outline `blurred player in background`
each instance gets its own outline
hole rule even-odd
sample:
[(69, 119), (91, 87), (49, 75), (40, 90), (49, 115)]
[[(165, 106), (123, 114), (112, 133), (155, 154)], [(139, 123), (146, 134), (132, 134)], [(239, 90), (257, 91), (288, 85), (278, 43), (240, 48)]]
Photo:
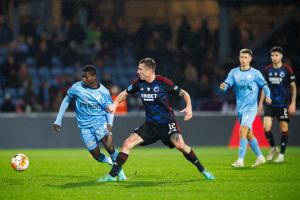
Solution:
[(262, 114), (264, 107), (264, 116), (263, 121), (265, 134), (270, 144), (271, 148), (267, 158), (268, 162), (272, 160), (278, 152), (278, 148), (276, 147), (273, 135), (271, 131), (273, 118), (276, 117), (279, 122), (280, 130), (282, 134), (281, 139), (281, 146), (280, 153), (275, 160), (276, 163), (284, 162), (284, 156), (288, 139), (288, 133), (289, 117), (295, 113), (296, 109), (296, 102), (297, 90), (295, 82), (295, 77), (294, 72), (292, 68), (286, 64), (282, 64), (283, 50), (281, 47), (274, 47), (270, 50), (272, 63), (264, 68), (264, 75), (269, 87), (271, 91), (272, 104), (263, 107), (263, 99), (265, 98), (265, 94), (266, 93), (262, 92), (259, 105), (259, 110)]
[(249, 49), (242, 49), (239, 56), (240, 66), (233, 69), (229, 72), (228, 76), (224, 82), (220, 86), (221, 90), (227, 91), (229, 87), (230, 89), (232, 86), (236, 95), (237, 107), (238, 118), (240, 123), (240, 128), (239, 132), (240, 136), (239, 151), (238, 159), (231, 165), (234, 167), (244, 167), (244, 158), (246, 153), (248, 142), (255, 155), (256, 153), (257, 158), (255, 162), (252, 167), (265, 163), (265, 159), (259, 147), (257, 140), (253, 134), (252, 129), (252, 124), (257, 114), (257, 101), (259, 89), (262, 88), (266, 95), (265, 101), (269, 104), (271, 103), (270, 92), (266, 82), (261, 73), (249, 65), (252, 59), (252, 51)]
[(128, 158), (130, 150), (137, 145), (148, 145), (160, 140), (170, 148), (175, 148), (182, 152), (185, 158), (194, 164), (197, 168), (204, 176), (206, 179), (211, 180), (215, 178), (210, 172), (206, 170), (197, 157), (192, 149), (187, 145), (185, 143), (183, 139), (182, 134), (172, 109), (169, 105), (168, 97), (170, 93), (174, 93), (184, 98), (187, 107), (182, 111), (186, 113), (183, 121), (191, 120), (192, 116), (192, 109), (191, 100), (189, 94), (184, 90), (175, 85), (173, 82), (166, 78), (155, 74), (156, 64), (154, 60), (150, 58), (144, 58), (146, 59), (140, 60), (137, 73), (138, 73), (139, 79), (135, 80), (129, 87), (118, 95), (110, 109), (111, 112), (115, 112), (116, 108), (118, 107), (119, 103), (126, 99), (129, 94), (139, 93), (142, 101), (145, 107), (146, 115), (146, 122), (134, 130), (132, 134), (124, 141), (122, 148), (109, 174), (98, 180), (99, 182), (116, 181), (116, 177), (122, 166)]
[[(84, 144), (95, 160), (112, 165), (116, 159), (119, 152), (114, 148), (112, 138), (113, 114), (106, 112), (108, 106), (112, 104), (112, 100), (109, 91), (96, 80), (96, 70), (94, 66), (88, 65), (82, 69), (82, 81), (76, 82), (68, 91), (60, 106), (59, 112), (53, 125), (53, 128), (56, 132), (60, 131), (63, 116), (70, 102), (74, 99), (76, 104), (76, 115), (78, 127), (80, 128), (81, 138)], [(99, 143), (101, 142), (112, 158), (106, 156), (100, 152)], [(120, 180), (126, 180), (126, 177), (122, 169), (118, 175)]]

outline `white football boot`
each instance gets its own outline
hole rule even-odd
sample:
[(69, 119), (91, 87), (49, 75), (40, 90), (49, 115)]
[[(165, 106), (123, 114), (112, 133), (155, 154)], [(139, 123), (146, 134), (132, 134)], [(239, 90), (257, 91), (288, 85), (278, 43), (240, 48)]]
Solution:
[(284, 161), (284, 154), (279, 154), (277, 158), (277, 159), (274, 160), (274, 162), (279, 163), (283, 163)]
[(274, 160), (272, 159), (274, 158), (276, 154), (278, 154), (279, 151), (277, 147), (272, 147), (270, 150), (270, 151), (266, 159), (268, 161)]
[(236, 160), (233, 164), (232, 162), (231, 166), (235, 168), (240, 168), (244, 167), (244, 161), (241, 159)]
[(265, 163), (266, 161), (265, 157), (263, 155), (259, 155), (261, 156), (258, 156), (255, 162), (252, 166), (253, 167), (255, 167)]

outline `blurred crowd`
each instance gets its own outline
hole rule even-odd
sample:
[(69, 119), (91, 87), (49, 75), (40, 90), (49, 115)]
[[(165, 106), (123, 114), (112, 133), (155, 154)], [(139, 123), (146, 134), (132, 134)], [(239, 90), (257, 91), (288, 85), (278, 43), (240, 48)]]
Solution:
[[(230, 111), (234, 109), (234, 98), (232, 94), (224, 95), (219, 91), (218, 86), (224, 79), (230, 68), (238, 65), (238, 52), (240, 48), (247, 46), (256, 39), (252, 32), (256, 28), (242, 24), (234, 24), (231, 28), (231, 45), (234, 54), (222, 66), (218, 61), (218, 30), (210, 31), (207, 20), (202, 20), (193, 27), (183, 15), (180, 23), (174, 36), (169, 24), (161, 22), (151, 22), (147, 19), (143, 19), (138, 29), (134, 32), (129, 31), (122, 19), (116, 19), (109, 17), (97, 20), (92, 19), (88, 21), (87, 27), (83, 27), (75, 18), (65, 18), (57, 29), (51, 31), (36, 17), (23, 16), (20, 21), (18, 38), (14, 38), (6, 19), (0, 15), (0, 103), (2, 112), (8, 112), (57, 111), (61, 101), (69, 87), (76, 81), (81, 80), (81, 67), (90, 63), (97, 67), (99, 81), (104, 85), (109, 88), (114, 96), (128, 85), (136, 76), (136, 71), (138, 60), (144, 57), (151, 57), (156, 60), (158, 73), (171, 79), (177, 84), (188, 91), (192, 98), (194, 110)], [(291, 21), (269, 38), (268, 42), (255, 52), (254, 64), (262, 66), (270, 61), (268, 51), (274, 44), (283, 46), (288, 54), (286, 62), (290, 63), (295, 69), (300, 63), (299, 51), (300, 39), (299, 21)], [(142, 106), (137, 97), (128, 98), (125, 112), (133, 110)], [(180, 102), (175, 96), (173, 101), (179, 101), (179, 107), (181, 106)]]

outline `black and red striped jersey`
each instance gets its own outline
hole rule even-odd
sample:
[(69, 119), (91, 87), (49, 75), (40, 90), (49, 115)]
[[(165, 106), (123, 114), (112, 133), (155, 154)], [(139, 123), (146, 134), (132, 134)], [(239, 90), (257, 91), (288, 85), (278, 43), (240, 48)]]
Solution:
[(146, 121), (154, 125), (164, 125), (169, 123), (175, 120), (175, 116), (172, 109), (169, 104), (169, 94), (174, 93), (179, 95), (181, 88), (176, 85), (170, 80), (157, 74), (155, 80), (150, 83), (139, 79), (133, 81), (131, 85), (126, 89), (127, 93), (136, 94), (134, 93), (139, 93), (141, 99), (144, 105), (146, 114)]

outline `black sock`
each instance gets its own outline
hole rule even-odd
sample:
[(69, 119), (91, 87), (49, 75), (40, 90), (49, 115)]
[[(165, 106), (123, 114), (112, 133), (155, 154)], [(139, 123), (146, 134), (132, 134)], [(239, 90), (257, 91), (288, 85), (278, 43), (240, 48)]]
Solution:
[(265, 132), (265, 135), (268, 141), (271, 146), (271, 147), (275, 147), (275, 143), (273, 135), (271, 131), (267, 132)]
[(202, 172), (206, 169), (204, 167), (200, 162), (192, 149), (191, 149), (190, 153), (187, 154), (183, 153), (184, 157), (195, 165), (200, 172)]
[(128, 157), (128, 154), (121, 152), (120, 152), (117, 157), (115, 162), (110, 172), (109, 173), (112, 177), (116, 177), (121, 169), (123, 164), (125, 163)]
[(283, 154), (285, 153), (286, 147), (288, 140), (288, 131), (284, 132), (282, 132), (281, 143), (281, 148), (280, 153)]

